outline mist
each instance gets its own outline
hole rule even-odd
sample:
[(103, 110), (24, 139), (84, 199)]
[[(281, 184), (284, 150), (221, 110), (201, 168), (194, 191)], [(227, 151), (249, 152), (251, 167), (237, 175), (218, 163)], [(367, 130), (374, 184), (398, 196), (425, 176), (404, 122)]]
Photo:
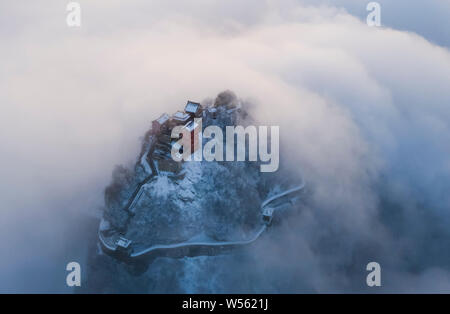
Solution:
[[(230, 292), (238, 278), (225, 269), (237, 262), (244, 271), (254, 268), (248, 277), (252, 284), (238, 288), (239, 292), (320, 292), (365, 291), (365, 265), (372, 260), (382, 264), (384, 292), (441, 292), (450, 289), (448, 242), (450, 163), (450, 89), (450, 55), (447, 41), (428, 23), (394, 19), (403, 15), (402, 7), (387, 7), (383, 13), (393, 22), (380, 28), (368, 28), (363, 17), (351, 15), (363, 12), (353, 1), (341, 1), (336, 8), (329, 2), (287, 1), (181, 1), (168, 3), (164, 1), (79, 1), (82, 9), (82, 28), (67, 28), (65, 4), (57, 1), (12, 2), (0, 4), (0, 88), (1, 198), (3, 202), (0, 224), (1, 237), (0, 292), (72, 292), (65, 285), (65, 265), (74, 260), (84, 263), (86, 249), (91, 240), (86, 230), (92, 217), (100, 217), (104, 192), (116, 164), (133, 164), (139, 151), (140, 140), (154, 119), (164, 112), (173, 113), (189, 99), (201, 101), (227, 89), (254, 104), (251, 112), (263, 125), (280, 125), (281, 161), (304, 177), (311, 195), (293, 219), (277, 228), (262, 246), (252, 249), (246, 260), (228, 258), (196, 258), (185, 262), (185, 277), (175, 278), (182, 292)], [(427, 10), (439, 9), (448, 24), (449, 9), (439, 1), (428, 1)], [(217, 273), (204, 287), (191, 282), (206, 277), (204, 263)], [(420, 11), (422, 7), (415, 3), (410, 8)]]

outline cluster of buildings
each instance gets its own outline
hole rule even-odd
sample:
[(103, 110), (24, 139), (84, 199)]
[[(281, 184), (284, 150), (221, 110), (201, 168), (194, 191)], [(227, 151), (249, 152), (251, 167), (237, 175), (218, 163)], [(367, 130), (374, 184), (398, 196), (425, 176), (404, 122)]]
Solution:
[[(216, 120), (220, 108), (213, 106), (205, 108), (199, 103), (191, 101), (187, 101), (184, 111), (177, 111), (171, 116), (166, 113), (162, 114), (158, 119), (152, 121), (152, 126), (151, 135), (154, 139), (154, 143), (149, 154), (159, 171), (167, 171), (177, 173), (181, 170), (181, 163), (174, 160), (171, 155), (172, 148), (178, 146), (182, 155), (182, 147), (177, 143), (180, 138), (171, 138), (172, 129), (177, 126), (181, 126), (187, 130), (191, 135), (191, 155), (203, 145), (195, 140), (202, 131), (202, 125), (195, 122), (194, 118), (201, 118), (204, 120)], [(237, 110), (236, 106), (227, 106), (223, 109), (228, 113)]]
[(158, 119), (152, 121), (152, 129), (151, 134), (155, 139), (154, 144), (151, 150), (151, 157), (157, 166), (158, 170), (161, 171), (179, 172), (181, 168), (181, 164), (173, 160), (171, 154), (172, 147), (178, 139), (174, 138), (171, 138), (172, 129), (177, 126), (181, 126), (193, 134), (199, 131), (199, 125), (194, 122), (194, 118), (201, 118), (205, 112), (201, 104), (196, 102), (188, 101), (185, 107), (184, 111), (178, 111), (171, 116), (166, 113), (162, 114)]

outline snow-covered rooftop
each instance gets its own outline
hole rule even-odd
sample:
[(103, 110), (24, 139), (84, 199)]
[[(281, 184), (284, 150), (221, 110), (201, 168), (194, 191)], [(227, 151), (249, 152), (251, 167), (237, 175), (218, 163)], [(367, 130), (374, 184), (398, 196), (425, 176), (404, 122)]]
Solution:
[(162, 125), (168, 121), (169, 119), (169, 115), (166, 113), (162, 114), (157, 120), (154, 120), (159, 123), (161, 125)]
[(200, 105), (201, 104), (197, 103), (191, 101), (188, 101), (186, 106), (185, 108), (185, 112), (191, 114), (196, 114), (200, 107)]
[(173, 114), (172, 118), (178, 121), (186, 121), (191, 117), (188, 114), (180, 111), (178, 111), (174, 114)]

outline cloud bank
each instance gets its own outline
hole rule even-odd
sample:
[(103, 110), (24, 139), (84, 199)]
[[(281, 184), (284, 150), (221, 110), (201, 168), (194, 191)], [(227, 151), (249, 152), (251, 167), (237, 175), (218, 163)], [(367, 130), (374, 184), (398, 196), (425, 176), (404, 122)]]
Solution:
[[(412, 32), (416, 29), (434, 31), (416, 24), (406, 32), (388, 28), (371, 28), (350, 13), (355, 4), (345, 8), (291, 1), (180, 1), (175, 4), (162, 1), (130, 1), (125, 5), (119, 1), (80, 2), (82, 9), (82, 28), (72, 30), (65, 25), (65, 5), (55, 1), (44, 6), (42, 2), (1, 4), (2, 38), (0, 84), (1, 200), (1, 236), (10, 240), (2, 243), (0, 291), (68, 291), (64, 286), (64, 264), (83, 255), (87, 240), (84, 235), (84, 215), (97, 215), (102, 203), (102, 194), (115, 164), (133, 162), (139, 147), (139, 138), (147, 129), (151, 120), (161, 113), (175, 111), (187, 99), (205, 99), (227, 88), (256, 104), (251, 112), (265, 124), (280, 125), (283, 166), (298, 170), (309, 184), (311, 197), (294, 220), (282, 225), (264, 244), (244, 258), (217, 257), (165, 262), (184, 272), (173, 281), (180, 291), (240, 292), (365, 291), (365, 265), (373, 259), (383, 265), (383, 291), (446, 291), (450, 288), (448, 242), (450, 159), (450, 106), (450, 51)], [(244, 273), (236, 276), (229, 272), (233, 264), (241, 265)], [(428, 9), (442, 7), (441, 1), (429, 1)], [(244, 274), (248, 281), (236, 283)]]

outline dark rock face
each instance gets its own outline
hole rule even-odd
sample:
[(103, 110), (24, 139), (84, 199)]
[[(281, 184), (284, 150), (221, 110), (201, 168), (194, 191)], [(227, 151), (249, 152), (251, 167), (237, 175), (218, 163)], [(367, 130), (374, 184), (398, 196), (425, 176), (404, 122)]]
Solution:
[(214, 104), (215, 107), (221, 107), (225, 106), (228, 107), (232, 107), (237, 105), (239, 100), (234, 92), (227, 90), (228, 91), (221, 92), (216, 98)]

